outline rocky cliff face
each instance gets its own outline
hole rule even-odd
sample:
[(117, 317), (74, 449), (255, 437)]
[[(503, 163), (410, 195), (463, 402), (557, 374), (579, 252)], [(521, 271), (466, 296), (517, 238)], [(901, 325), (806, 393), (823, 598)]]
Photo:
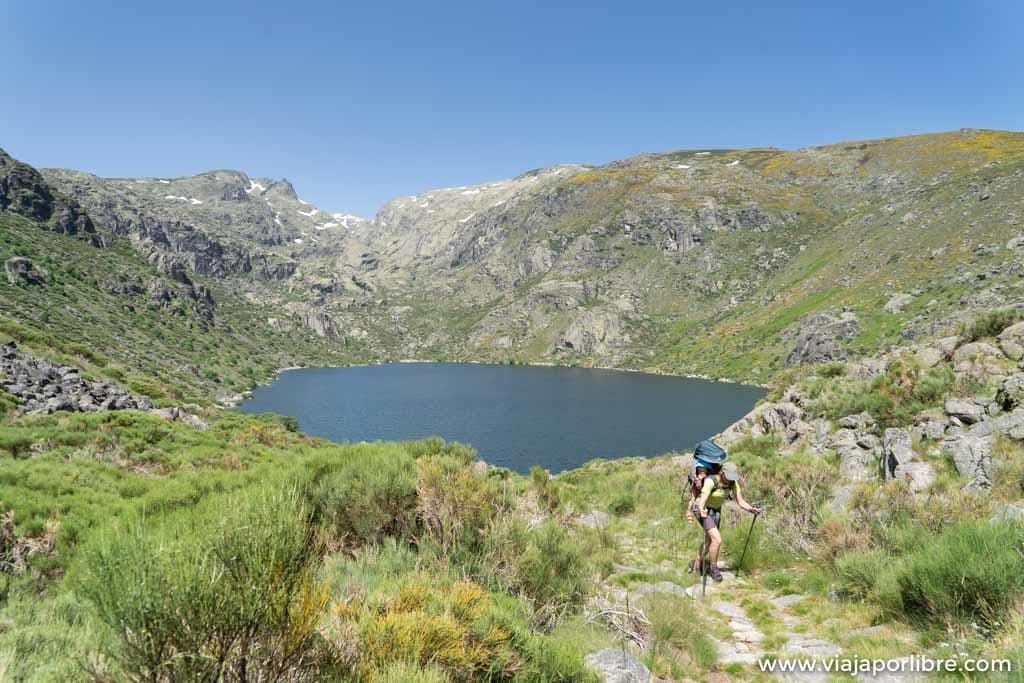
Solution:
[(98, 245), (100, 241), (90, 218), (77, 202), (53, 191), (40, 173), (33, 168), (14, 159), (0, 148), (0, 211), (7, 211), (47, 225), (54, 231), (65, 234), (82, 236)]
[(47, 179), (152, 260), (174, 255), (187, 270), (223, 280), (263, 305), (294, 311), (317, 333), (334, 340), (363, 338), (377, 356), (573, 362), (648, 368), (765, 380), (785, 366), (825, 362), (937, 335), (954, 328), (967, 310), (991, 308), (1020, 297), (1024, 238), (1018, 238), (1024, 171), (1024, 134), (966, 130), (952, 133), (827, 146), (791, 152), (767, 149), (690, 151), (643, 155), (599, 167), (561, 166), (536, 170), (509, 180), (433, 191), (392, 200), (371, 220), (323, 211), (301, 200), (289, 182), (255, 179), (236, 171), (215, 171), (186, 178), (108, 179), (62, 170), (43, 171)]

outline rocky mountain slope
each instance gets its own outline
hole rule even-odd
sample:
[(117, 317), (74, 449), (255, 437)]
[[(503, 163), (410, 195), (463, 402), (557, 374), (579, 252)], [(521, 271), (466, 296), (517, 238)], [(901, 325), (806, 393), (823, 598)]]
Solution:
[[(307, 329), (302, 316), (260, 306), (246, 299), (215, 268), (225, 268), (227, 248), (218, 250), (206, 235), (168, 219), (162, 222), (141, 217), (135, 225), (153, 240), (147, 243), (142, 232), (125, 233), (123, 225), (92, 213), (48, 183), (37, 171), (0, 152), (0, 254), (7, 280), (0, 287), (0, 328), (5, 340), (14, 339), (29, 353), (40, 352), (63, 364), (78, 366), (86, 373), (78, 383), (110, 380), (151, 399), (170, 401), (179, 398), (206, 400), (238, 394), (282, 366), (313, 362), (334, 363), (361, 358), (355, 348), (330, 344)], [(201, 260), (185, 259), (172, 250), (183, 243), (208, 246), (211, 268), (204, 268)], [(39, 387), (41, 405), (59, 397)], [(100, 403), (113, 393), (106, 391), (94, 397)]]
[(169, 260), (240, 289), (249, 300), (293, 316), (335, 343), (363, 339), (375, 356), (575, 363), (689, 372), (764, 382), (784, 367), (862, 354), (953, 329), (966, 312), (1019, 300), (1024, 134), (966, 129), (948, 133), (839, 144), (794, 151), (767, 149), (686, 151), (643, 155), (598, 167), (564, 166), (541, 169), (499, 182), (433, 191), (392, 200), (371, 220), (325, 212), (302, 201), (290, 184), (223, 170), (175, 179), (104, 179), (71, 171), (43, 170), (46, 179), (155, 262)]

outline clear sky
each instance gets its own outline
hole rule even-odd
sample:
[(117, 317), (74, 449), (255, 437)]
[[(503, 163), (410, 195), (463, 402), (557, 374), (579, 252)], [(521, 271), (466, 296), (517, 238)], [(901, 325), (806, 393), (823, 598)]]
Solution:
[(371, 214), (391, 196), (486, 181), (561, 162), (600, 163), (642, 152), (699, 147), (772, 146), (790, 148), (844, 140), (971, 127), (1024, 129), (1024, 4), (1016, 1), (754, 2), (557, 2), (464, 0), (401, 2), (196, 2), (6, 1), (0, 7), (0, 147), (35, 166), (63, 166), (110, 176), (175, 176), (224, 167), (292, 181), (305, 199), (328, 210)]

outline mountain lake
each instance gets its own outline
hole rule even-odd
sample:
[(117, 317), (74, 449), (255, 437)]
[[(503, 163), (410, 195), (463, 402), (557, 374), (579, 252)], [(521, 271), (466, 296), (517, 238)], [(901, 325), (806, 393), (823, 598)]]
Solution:
[(524, 473), (537, 464), (555, 473), (580, 466), (591, 459), (654, 455), (691, 448), (700, 440), (712, 436), (748, 412), (766, 392), (758, 387), (699, 379), (619, 371), (561, 367), (406, 362), (357, 367), (285, 370), (270, 384), (256, 388), (240, 409), (251, 413), (272, 412), (296, 417), (302, 432), (340, 442), (416, 439), (433, 435), (472, 445), (487, 463)]

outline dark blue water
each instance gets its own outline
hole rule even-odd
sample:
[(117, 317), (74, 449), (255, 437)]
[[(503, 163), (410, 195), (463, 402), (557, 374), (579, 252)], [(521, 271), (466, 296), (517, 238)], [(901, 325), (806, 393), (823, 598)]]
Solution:
[(248, 412), (272, 412), (297, 417), (301, 431), (336, 441), (408, 440), (433, 435), (473, 445), (487, 463), (524, 472), (536, 464), (556, 472), (573, 468), (591, 459), (657, 454), (689, 447), (742, 417), (765, 392), (756, 387), (676, 377), (587, 369), (496, 365), (416, 363), (344, 368), (301, 369), (283, 372), (272, 385), (257, 388), (241, 409)]

